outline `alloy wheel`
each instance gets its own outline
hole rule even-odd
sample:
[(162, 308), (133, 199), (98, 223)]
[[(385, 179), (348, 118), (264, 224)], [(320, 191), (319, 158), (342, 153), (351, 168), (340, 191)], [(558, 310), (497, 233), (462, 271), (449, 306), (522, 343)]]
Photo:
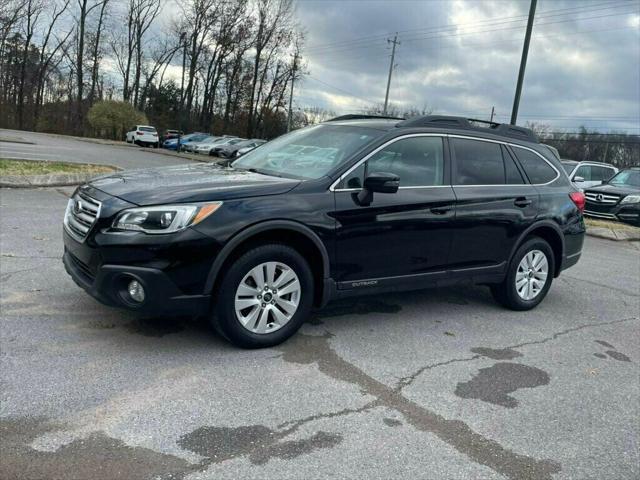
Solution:
[(537, 297), (544, 288), (547, 282), (549, 266), (546, 254), (539, 250), (533, 250), (528, 252), (519, 263), (515, 278), (515, 285), (517, 293), (523, 300), (530, 301)]
[(251, 269), (244, 277), (237, 288), (235, 296), (235, 312), (238, 320), (245, 329), (257, 334), (267, 334), (278, 330), (288, 323), (297, 311), (301, 296), (301, 284), (295, 271), (286, 264), (279, 262), (265, 262)]

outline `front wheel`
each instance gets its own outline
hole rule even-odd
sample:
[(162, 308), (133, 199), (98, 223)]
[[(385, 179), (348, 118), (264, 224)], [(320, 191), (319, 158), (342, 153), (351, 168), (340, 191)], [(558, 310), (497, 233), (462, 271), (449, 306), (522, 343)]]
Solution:
[(507, 308), (520, 311), (529, 310), (535, 307), (544, 299), (551, 285), (555, 268), (554, 254), (549, 244), (543, 238), (533, 237), (523, 243), (518, 249), (510, 262), (505, 280), (501, 284), (491, 285), (491, 291), (495, 299)]
[(283, 342), (295, 333), (309, 316), (313, 303), (313, 276), (307, 261), (294, 249), (282, 244), (268, 244), (251, 249), (239, 258), (230, 266), (222, 280), (215, 303), (213, 322), (215, 328), (226, 338), (237, 346), (244, 348), (258, 348), (274, 346)]

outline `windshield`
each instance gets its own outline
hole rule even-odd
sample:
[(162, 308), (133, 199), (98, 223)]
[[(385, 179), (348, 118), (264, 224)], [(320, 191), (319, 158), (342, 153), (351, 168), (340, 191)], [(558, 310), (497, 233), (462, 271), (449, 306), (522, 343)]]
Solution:
[(610, 179), (608, 183), (614, 185), (629, 186), (636, 187), (640, 187), (640, 170), (625, 170), (621, 171), (612, 178)]
[(143, 126), (139, 127), (139, 130), (145, 132), (156, 132), (156, 129), (154, 127), (150, 127)]
[(316, 179), (326, 175), (334, 168), (340, 165), (358, 150), (377, 136), (385, 133), (374, 129), (339, 125), (322, 124), (297, 130), (282, 136), (263, 145), (258, 149), (254, 149), (232, 164), (233, 168), (253, 170), (272, 175), (304, 179)]

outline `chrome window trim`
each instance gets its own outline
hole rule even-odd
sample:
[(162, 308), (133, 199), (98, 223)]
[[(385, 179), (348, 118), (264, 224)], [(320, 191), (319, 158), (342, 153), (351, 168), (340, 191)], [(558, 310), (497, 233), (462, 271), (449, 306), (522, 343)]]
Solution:
[(454, 134), (430, 133), (416, 133), (399, 136), (389, 140), (368, 154), (350, 168), (331, 184), (328, 191), (335, 192), (359, 192), (363, 188), (349, 188), (337, 189), (336, 185), (341, 182), (344, 178), (378, 152), (389, 145), (403, 139), (415, 137), (425, 137), (458, 138), (488, 142), (528, 150), (542, 158), (556, 173), (556, 177), (552, 180), (546, 183), (538, 184), (527, 183), (519, 184), (500, 184), (492, 185), (488, 184), (478, 185), (458, 185), (454, 184), (444, 185), (420, 186), (400, 186), (399, 189), (415, 189), (438, 188), (447, 187), (451, 188), (496, 187), (519, 187), (542, 186), (548, 185), (558, 180), (561, 175), (557, 168), (542, 155), (533, 149), (509, 142), (464, 135)]

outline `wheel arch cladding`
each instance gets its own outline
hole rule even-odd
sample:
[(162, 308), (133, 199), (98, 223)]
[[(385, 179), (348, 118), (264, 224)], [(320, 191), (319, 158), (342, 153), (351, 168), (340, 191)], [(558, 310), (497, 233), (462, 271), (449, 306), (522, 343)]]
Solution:
[(305, 226), (291, 221), (275, 221), (273, 222), (266, 222), (249, 227), (238, 233), (227, 242), (214, 262), (208, 276), (205, 286), (205, 292), (214, 295), (222, 278), (222, 273), (238, 258), (253, 247), (266, 244), (283, 244), (295, 249), (307, 260), (312, 271), (314, 282), (314, 304), (319, 305), (323, 297), (324, 279), (329, 276), (329, 258), (324, 245), (320, 239), (312, 230)]
[(520, 245), (529, 238), (534, 237), (538, 237), (544, 239), (550, 246), (554, 255), (554, 269), (553, 276), (556, 277), (560, 274), (562, 266), (562, 261), (564, 249), (564, 238), (562, 233), (556, 225), (544, 223), (542, 224), (538, 224), (533, 226), (524, 233), (512, 253), (512, 256)]

